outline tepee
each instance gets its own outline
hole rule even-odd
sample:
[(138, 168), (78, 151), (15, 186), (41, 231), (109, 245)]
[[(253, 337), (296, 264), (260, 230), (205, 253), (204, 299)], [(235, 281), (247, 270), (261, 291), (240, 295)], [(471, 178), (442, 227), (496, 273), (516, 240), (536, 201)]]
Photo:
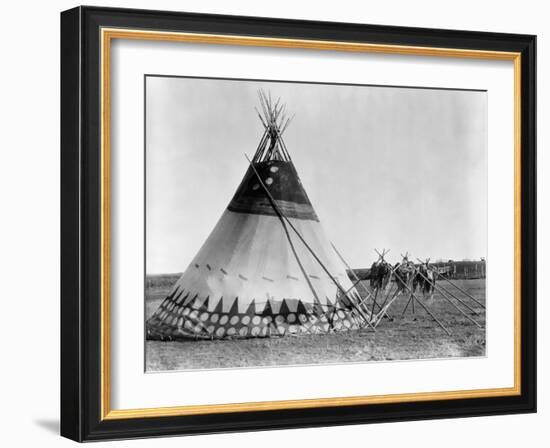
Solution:
[(256, 111), (264, 127), (264, 133), (240, 185), (212, 232), (168, 295), (146, 324), (147, 338), (155, 340), (247, 338), (333, 332), (359, 328), (368, 323), (367, 314), (360, 304), (360, 297), (347, 275), (343, 260), (339, 259), (329, 241), (301, 182), (282, 137), (291, 120), (285, 115), (285, 106), (271, 100), (271, 96), (259, 91), (262, 113)]

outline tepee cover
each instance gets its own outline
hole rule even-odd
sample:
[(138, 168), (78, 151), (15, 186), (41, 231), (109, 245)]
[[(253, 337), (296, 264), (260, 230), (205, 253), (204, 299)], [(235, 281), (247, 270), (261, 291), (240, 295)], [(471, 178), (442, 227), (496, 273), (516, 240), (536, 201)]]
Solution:
[(147, 323), (147, 338), (164, 340), (187, 339), (217, 339), (280, 336), (291, 334), (310, 334), (361, 328), (365, 323), (365, 316), (358, 307), (359, 296), (347, 275), (345, 267), (334, 251), (314, 210), (281, 138), (286, 125), (277, 105), (273, 106), (268, 97), (262, 96), (265, 133), (237, 191), (213, 230), (176, 284)]

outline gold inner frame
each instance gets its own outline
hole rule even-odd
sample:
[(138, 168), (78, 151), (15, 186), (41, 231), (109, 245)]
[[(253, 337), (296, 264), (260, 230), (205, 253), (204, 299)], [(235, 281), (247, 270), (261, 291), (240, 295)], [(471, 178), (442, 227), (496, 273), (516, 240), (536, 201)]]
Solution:
[[(521, 322), (520, 318), (521, 308), (521, 117), (521, 53), (508, 52), (394, 45), (276, 38), (150, 31), (127, 29), (101, 28), (101, 212), (101, 354), (101, 420), (153, 417), (195, 415), (202, 414), (325, 407), (389, 403), (398, 403), (439, 400), (510, 396), (521, 394)], [(110, 177), (110, 52), (112, 39), (163, 41), (210, 44), (285, 48), (374, 53), (514, 61), (514, 67), (514, 362), (514, 387), (450, 391), (344, 397), (201, 405), (130, 409), (111, 409), (110, 370)]]

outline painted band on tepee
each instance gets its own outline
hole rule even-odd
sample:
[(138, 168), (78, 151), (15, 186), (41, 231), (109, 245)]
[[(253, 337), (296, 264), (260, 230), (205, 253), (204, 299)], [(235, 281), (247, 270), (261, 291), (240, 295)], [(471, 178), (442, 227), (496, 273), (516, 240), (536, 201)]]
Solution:
[(287, 117), (285, 106), (279, 100), (273, 102), (270, 95), (260, 91), (259, 96), (262, 114), (256, 110), (264, 129), (263, 135), (239, 187), (214, 229), (169, 294), (146, 324), (147, 338), (160, 340), (245, 338), (324, 333), (357, 329), (371, 324), (367, 310), (361, 304), (360, 296), (348, 277), (344, 263), (335, 252), (304, 189), (282, 137), (292, 119)]

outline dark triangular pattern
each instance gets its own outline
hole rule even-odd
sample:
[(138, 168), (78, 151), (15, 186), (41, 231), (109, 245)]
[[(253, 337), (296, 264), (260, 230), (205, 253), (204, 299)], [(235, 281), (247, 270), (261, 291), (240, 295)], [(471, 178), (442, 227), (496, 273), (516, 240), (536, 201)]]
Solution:
[(172, 300), (178, 291), (179, 287), (179, 286), (175, 288), (166, 298), (168, 300)]
[[(182, 296), (179, 301), (178, 306), (183, 306), (184, 304), (187, 300), (190, 294), (188, 291), (184, 296), (182, 294)], [(183, 294), (183, 290), (182, 293)]]
[(307, 312), (306, 308), (301, 300), (299, 300), (298, 303), (296, 312), (299, 314), (307, 314)]
[(271, 316), (273, 315), (273, 311), (270, 300), (268, 298), (268, 301), (267, 301), (263, 311), (262, 314), (264, 316)]
[(203, 302), (199, 308), (199, 312), (208, 311), (209, 301), (209, 296), (207, 296), (205, 300)]
[(245, 314), (250, 315), (255, 315), (256, 311), (255, 299), (254, 298), (248, 307), (245, 313)]
[(199, 310), (202, 305), (202, 300), (198, 295), (194, 297), (196, 298), (191, 302), (190, 301), (190, 306), (194, 309), (195, 309)]
[(306, 315), (307, 314), (313, 314), (314, 312), (314, 308), (313, 304), (307, 303), (303, 303), (302, 301), (302, 306), (304, 307)]
[(279, 310), (279, 314), (282, 315), (288, 315), (290, 312), (286, 299), (283, 299), (282, 303)]
[(184, 300), (182, 304), (184, 305), (188, 305), (193, 303), (196, 298), (198, 297), (198, 293), (193, 296), (190, 295), (192, 294), (188, 294), (187, 298)]
[(216, 306), (213, 312), (216, 313), (223, 313), (223, 296), (222, 296)]
[(236, 297), (231, 307), (230, 306), (229, 314), (232, 315), (238, 314), (238, 309), (239, 311), (238, 304), (238, 297)]
[(174, 298), (174, 303), (175, 303), (179, 306), (183, 302), (184, 298), (183, 294), (185, 290), (183, 288), (182, 290), (178, 292), (178, 293)]

